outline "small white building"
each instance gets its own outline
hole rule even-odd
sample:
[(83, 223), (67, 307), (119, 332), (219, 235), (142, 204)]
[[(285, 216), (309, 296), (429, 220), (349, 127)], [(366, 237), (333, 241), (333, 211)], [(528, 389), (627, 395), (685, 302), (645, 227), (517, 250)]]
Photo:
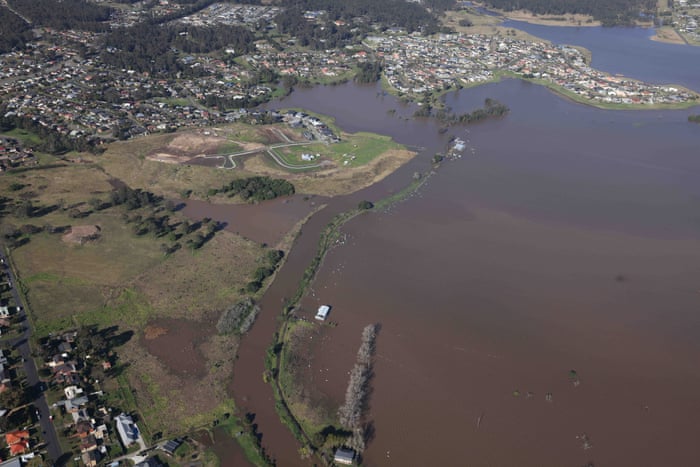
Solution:
[(315, 316), (315, 319), (322, 321), (326, 319), (330, 310), (330, 306), (328, 305), (323, 305), (319, 307), (317, 312)]
[(345, 448), (340, 448), (336, 450), (334, 457), (334, 462), (339, 464), (350, 465), (352, 464), (355, 456), (355, 452), (353, 450)]

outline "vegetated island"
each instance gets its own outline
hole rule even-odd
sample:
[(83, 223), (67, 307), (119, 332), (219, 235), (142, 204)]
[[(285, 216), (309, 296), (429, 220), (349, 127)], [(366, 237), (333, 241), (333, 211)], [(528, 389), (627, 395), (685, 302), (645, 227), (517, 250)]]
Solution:
[(441, 108), (434, 111), (428, 102), (413, 114), (417, 117), (433, 117), (442, 123), (448, 124), (470, 124), (479, 122), (490, 119), (502, 117), (508, 113), (510, 109), (505, 105), (494, 99), (490, 98), (486, 98), (484, 102), (484, 106), (475, 110), (461, 114), (455, 114), (449, 109)]
[(700, 114), (694, 114), (696, 115), (692, 115), (688, 116), (688, 121), (691, 122), (700, 124)]

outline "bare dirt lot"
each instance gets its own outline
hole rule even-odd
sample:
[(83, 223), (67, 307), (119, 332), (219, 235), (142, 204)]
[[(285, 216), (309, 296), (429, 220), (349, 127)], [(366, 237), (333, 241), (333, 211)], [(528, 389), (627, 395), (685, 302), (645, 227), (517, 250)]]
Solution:
[(191, 131), (178, 134), (164, 146), (153, 150), (148, 154), (147, 158), (154, 161), (170, 163), (182, 164), (193, 158), (204, 155), (212, 155), (217, 153), (219, 147), (226, 143), (227, 139), (220, 136), (209, 134), (199, 131)]

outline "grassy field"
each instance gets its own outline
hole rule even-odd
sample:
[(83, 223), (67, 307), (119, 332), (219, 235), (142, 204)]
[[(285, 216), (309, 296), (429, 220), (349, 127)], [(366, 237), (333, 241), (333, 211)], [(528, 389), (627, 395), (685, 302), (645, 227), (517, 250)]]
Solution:
[[(207, 426), (216, 414), (216, 408), (228, 400), (227, 387), (231, 379), (238, 339), (213, 333), (196, 345), (207, 373), (202, 378), (188, 378), (174, 373), (142, 345), (143, 328), (164, 318), (176, 318), (208, 323), (217, 319), (220, 311), (241, 298), (241, 292), (267, 251), (259, 244), (222, 230), (199, 249), (193, 250), (184, 245), (167, 256), (160, 245), (172, 241), (149, 234), (135, 235), (133, 223), (127, 223), (124, 216), (168, 215), (170, 224), (177, 225), (184, 219), (178, 214), (150, 206), (129, 211), (123, 205), (96, 210), (91, 198), (107, 203), (114, 188), (113, 177), (133, 186), (129, 170), (115, 175), (108, 168), (119, 166), (116, 155), (110, 155), (106, 164), (85, 163), (75, 164), (61, 162), (59, 166), (6, 173), (4, 183), (0, 184), (0, 197), (8, 199), (0, 223), (3, 233), (12, 232), (25, 225), (63, 227), (66, 232), (69, 226), (100, 226), (99, 237), (81, 244), (66, 243), (61, 233), (38, 232), (22, 234), (29, 241), (11, 249), (11, 257), (18, 271), (19, 285), (25, 293), (37, 337), (79, 325), (118, 326), (121, 331), (133, 331), (133, 337), (119, 350), (119, 363), (125, 370), (118, 378), (105, 382), (106, 398), (115, 406), (141, 415), (139, 425), (147, 438), (158, 431), (175, 436), (198, 425)], [(149, 149), (146, 145), (124, 157), (133, 164), (145, 163), (142, 154)], [(27, 201), (31, 201), (35, 212), (29, 217), (13, 207)], [(226, 172), (203, 168), (209, 177), (202, 175), (203, 186), (209, 186), (211, 176)], [(73, 217), (73, 210), (79, 210), (84, 217)], [(85, 155), (86, 160), (100, 157)], [(157, 187), (143, 186), (155, 192)], [(169, 169), (169, 165), (152, 163)]]
[[(387, 151), (399, 149), (403, 147), (389, 137), (365, 132), (360, 132), (351, 135), (343, 134), (341, 142), (332, 144), (316, 143), (300, 146), (293, 146), (275, 149), (275, 152), (289, 164), (302, 166), (325, 160), (330, 160), (341, 167), (358, 167), (366, 164)], [(314, 161), (303, 161), (301, 156), (305, 153), (320, 156)]]

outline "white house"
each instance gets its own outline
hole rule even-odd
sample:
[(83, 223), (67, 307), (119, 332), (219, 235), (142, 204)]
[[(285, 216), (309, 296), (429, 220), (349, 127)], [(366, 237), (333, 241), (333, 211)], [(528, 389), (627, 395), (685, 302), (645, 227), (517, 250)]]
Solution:
[(315, 315), (315, 319), (323, 321), (324, 320), (325, 320), (330, 310), (330, 306), (326, 305), (323, 305), (318, 308), (317, 314)]

